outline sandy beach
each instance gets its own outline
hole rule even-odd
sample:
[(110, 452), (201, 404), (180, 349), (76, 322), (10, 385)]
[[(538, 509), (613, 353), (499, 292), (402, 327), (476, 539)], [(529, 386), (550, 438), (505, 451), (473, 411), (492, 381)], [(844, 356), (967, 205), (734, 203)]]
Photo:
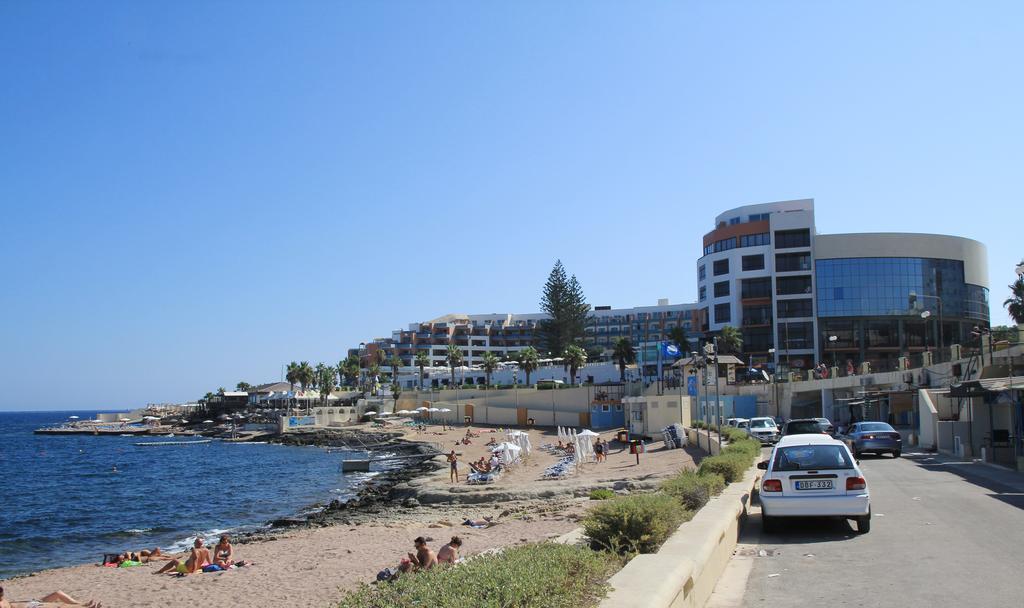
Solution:
[[(258, 605), (298, 607), (327, 607), (347, 589), (373, 580), (379, 570), (394, 565), (412, 548), (412, 539), (420, 535), (434, 539), (428, 544), (436, 550), (454, 534), (464, 538), (463, 555), (471, 555), (496, 548), (553, 538), (572, 530), (590, 503), (587, 497), (591, 488), (604, 487), (624, 492), (654, 488), (662, 478), (694, 464), (693, 452), (686, 449), (668, 451), (653, 443), (637, 464), (634, 456), (614, 442), (606, 463), (588, 463), (577, 473), (560, 480), (540, 480), (540, 475), (559, 458), (536, 448), (529, 460), (514, 468), (495, 484), (481, 487), (450, 483), (447, 465), (395, 489), (413, 493), (421, 504), (354, 518), (352, 525), (283, 531), (263, 539), (236, 545), (236, 559), (251, 561), (253, 565), (225, 572), (177, 577), (153, 574), (162, 562), (126, 569), (105, 568), (94, 564), (48, 570), (3, 582), (8, 598), (26, 601), (59, 589), (80, 600), (97, 600), (110, 607), (202, 606), (207, 607)], [(463, 426), (444, 431), (431, 425), (426, 432), (405, 430), (411, 440), (437, 442), (447, 450), (455, 448), (462, 463), (474, 461), (487, 454), (485, 443), (493, 436), (500, 442), (504, 436), (487, 428), (473, 428), (481, 434), (469, 445), (455, 444), (467, 432)], [(461, 525), (465, 519), (478, 519), (489, 516), (498, 524), (483, 530)], [(557, 442), (553, 434), (530, 430), (533, 447)], [(143, 547), (111, 547), (111, 551), (137, 550)], [(459, 470), (463, 475), (469, 470), (464, 464)]]

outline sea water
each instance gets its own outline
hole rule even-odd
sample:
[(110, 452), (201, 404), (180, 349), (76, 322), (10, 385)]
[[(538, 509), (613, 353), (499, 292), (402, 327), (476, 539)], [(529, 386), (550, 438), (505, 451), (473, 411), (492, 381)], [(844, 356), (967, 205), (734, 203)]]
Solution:
[(257, 528), (276, 518), (297, 515), (315, 504), (349, 496), (360, 483), (376, 473), (340, 473), (340, 456), (320, 448), (219, 442), (181, 446), (137, 447), (134, 442), (190, 440), (185, 437), (166, 438), (77, 435), (66, 436), (34, 435), (33, 429), (67, 421), (69, 416), (92, 417), (93, 412), (66, 412), (0, 413), (0, 579), (49, 568), (102, 560), (102, 554), (157, 547), (173, 550), (187, 547), (198, 532), (210, 540), (222, 531)]

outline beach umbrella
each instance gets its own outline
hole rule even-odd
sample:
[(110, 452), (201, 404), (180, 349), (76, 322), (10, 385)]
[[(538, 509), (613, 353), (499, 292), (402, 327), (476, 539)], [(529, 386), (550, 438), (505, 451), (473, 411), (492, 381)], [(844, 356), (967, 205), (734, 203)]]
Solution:
[(599, 436), (599, 434), (588, 429), (579, 433), (579, 436), (584, 437), (595, 437)]
[(405, 409), (401, 410), (398, 410), (398, 413), (402, 414), (406, 414), (413, 413), (413, 411)]
[(378, 412), (370, 410), (372, 411), (368, 411), (364, 412), (364, 415), (369, 416), (376, 416)]
[(427, 411), (432, 412), (441, 412), (442, 410), (438, 408), (432, 407), (427, 409)]
[(452, 410), (448, 408), (441, 408), (439, 411), (443, 413), (450, 413)]
[(204, 419), (203, 424), (211, 424), (215, 421), (211, 420), (205, 420)]
[(70, 418), (68, 419), (79, 419), (79, 416), (73, 415), (68, 417)]
[(427, 411), (431, 408), (429, 408), (425, 406), (419, 406), (421, 407), (415, 408), (415, 411)]

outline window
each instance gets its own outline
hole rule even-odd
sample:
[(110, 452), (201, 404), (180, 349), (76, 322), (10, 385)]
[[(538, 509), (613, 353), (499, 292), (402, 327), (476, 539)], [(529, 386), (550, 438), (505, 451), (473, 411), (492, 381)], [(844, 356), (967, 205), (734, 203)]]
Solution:
[(710, 245), (705, 246), (704, 251), (705, 255), (712, 253), (730, 250), (736, 247), (736, 237), (731, 237), (726, 239), (720, 240), (715, 242)]
[(797, 229), (795, 230), (780, 230), (775, 232), (775, 249), (781, 249), (803, 247), (810, 247), (810, 236), (809, 229)]
[(771, 297), (771, 277), (763, 277), (752, 279), (744, 279), (740, 281), (741, 287), (741, 297), (745, 299), (748, 298), (764, 298)]
[(723, 281), (721, 282), (716, 282), (714, 285), (714, 295), (717, 299), (717, 297), (722, 297), (730, 295), (730, 285), (729, 281)]
[(809, 349), (814, 348), (813, 322), (779, 322), (777, 342), (783, 350), (799, 349)]
[(811, 294), (811, 277), (808, 275), (805, 276), (781, 277), (776, 277), (776, 294), (779, 295)]
[(742, 329), (743, 341), (743, 351), (747, 353), (756, 352), (767, 352), (770, 348), (774, 348), (772, 337), (772, 327), (750, 327)]
[(782, 318), (813, 317), (813, 309), (811, 299), (798, 299), (796, 300), (781, 300), (777, 302), (778, 310), (778, 316)]
[(770, 233), (757, 233), (759, 234), (745, 235), (740, 237), (740, 247), (763, 246), (770, 244)]
[(699, 301), (705, 301), (706, 299), (706, 287), (702, 285), (699, 289)]
[(734, 217), (736, 218), (730, 218), (729, 223), (729, 225), (735, 225), (740, 223), (742, 218), (738, 217)]
[(765, 304), (765, 305), (744, 306), (743, 311), (742, 326), (754, 325), (770, 325), (772, 321), (771, 305)]
[(811, 264), (810, 253), (788, 253), (786, 254), (776, 254), (775, 261), (775, 271), (780, 272), (805, 271), (811, 270)]
[(772, 466), (773, 471), (831, 470), (846, 470), (853, 469), (853, 465), (845, 447), (839, 445), (820, 444), (816, 445), (794, 446), (777, 450), (775, 460)]
[(742, 257), (742, 270), (745, 271), (760, 270), (764, 269), (764, 255), (749, 255)]
[(716, 276), (724, 275), (729, 273), (729, 262), (728, 258), (723, 260), (719, 260), (714, 262), (713, 274)]
[(706, 278), (706, 269), (705, 265), (700, 265), (698, 270), (699, 280), (705, 280)]
[(714, 306), (715, 322), (717, 324), (726, 323), (731, 322), (731, 313), (730, 304), (726, 303), (724, 304), (719, 304)]
[(769, 213), (762, 213), (760, 214), (753, 214), (749, 215), (748, 221), (752, 222), (756, 221), (765, 220), (769, 220)]

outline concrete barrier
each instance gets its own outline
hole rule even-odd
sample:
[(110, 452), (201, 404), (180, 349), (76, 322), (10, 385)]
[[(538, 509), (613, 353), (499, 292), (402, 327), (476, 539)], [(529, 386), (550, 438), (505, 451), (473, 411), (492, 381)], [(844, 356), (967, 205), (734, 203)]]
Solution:
[(718, 455), (720, 452), (717, 433), (711, 431), (710, 444), (710, 449), (708, 443), (708, 430), (689, 428), (687, 431), (687, 436), (691, 445), (695, 445), (700, 449), (712, 455)]
[[(697, 512), (692, 520), (682, 525), (663, 545), (657, 553), (636, 556), (608, 581), (612, 590), (599, 606), (602, 608), (676, 608), (683, 607), (700, 608), (706, 603), (728, 563), (738, 542), (739, 530), (758, 476), (756, 467), (752, 466), (740, 481), (734, 482)], [(717, 442), (713, 442), (712, 447), (717, 450)]]

